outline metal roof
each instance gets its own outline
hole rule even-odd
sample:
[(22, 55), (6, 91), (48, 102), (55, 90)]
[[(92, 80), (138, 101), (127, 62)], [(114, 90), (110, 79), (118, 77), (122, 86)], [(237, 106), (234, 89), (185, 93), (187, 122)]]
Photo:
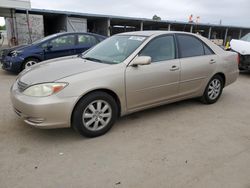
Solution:
[[(115, 19), (123, 21), (138, 21), (147, 22), (158, 23), (167, 24), (186, 25), (195, 25), (207, 27), (227, 28), (242, 29), (250, 29), (250, 27), (245, 27), (229, 25), (224, 25), (205, 23), (192, 23), (180, 21), (162, 20), (158, 21), (147, 18), (128, 17), (124, 16), (107, 15), (99, 14), (86, 13), (67, 11), (55, 10), (43, 9), (39, 9), (33, 8), (29, 10), (32, 14), (33, 13), (39, 14), (37, 13), (44, 14), (60, 14), (70, 16), (77, 16), (89, 18), (98, 18)], [(20, 12), (27, 11), (24, 9), (16, 9), (18, 11), (22, 11)]]
[(0, 8), (14, 8), (19, 9), (17, 8), (26, 9), (31, 9), (31, 4), (30, 0), (1, 0), (1, 3)]

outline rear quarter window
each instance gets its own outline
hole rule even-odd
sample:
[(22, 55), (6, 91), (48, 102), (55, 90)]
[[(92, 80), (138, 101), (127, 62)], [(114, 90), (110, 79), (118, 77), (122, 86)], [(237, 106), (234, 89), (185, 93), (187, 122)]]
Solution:
[(204, 44), (204, 49), (205, 55), (211, 55), (215, 53), (208, 47), (208, 46)]
[(182, 34), (178, 34), (177, 37), (179, 53), (180, 58), (194, 57), (198, 56), (209, 55), (211, 55), (215, 53), (205, 44), (200, 40), (194, 36)]

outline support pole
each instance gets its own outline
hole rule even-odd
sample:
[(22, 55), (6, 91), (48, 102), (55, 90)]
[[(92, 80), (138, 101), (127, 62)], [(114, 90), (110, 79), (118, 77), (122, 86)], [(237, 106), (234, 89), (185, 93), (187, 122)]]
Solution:
[(168, 31), (171, 31), (171, 24), (168, 24)]
[(107, 36), (111, 36), (111, 22), (109, 18), (107, 21)]
[(16, 14), (14, 9), (11, 9), (11, 37), (9, 42), (9, 46), (14, 46), (18, 45), (18, 38), (17, 25)]
[(227, 37), (228, 31), (228, 27), (225, 32), (224, 41), (223, 45), (225, 46), (226, 44)]
[(190, 30), (191, 33), (193, 33), (193, 25), (191, 25)]
[(30, 45), (32, 42), (31, 32), (30, 23), (29, 16), (29, 12), (27, 9), (26, 11), (27, 25), (28, 28), (29, 40)]
[(140, 31), (143, 31), (143, 26), (144, 28), (143, 22), (142, 20), (140, 23)]
[(239, 35), (239, 40), (241, 38), (242, 34), (242, 30), (240, 30)]
[(212, 39), (211, 38), (212, 27), (209, 28), (208, 39)]

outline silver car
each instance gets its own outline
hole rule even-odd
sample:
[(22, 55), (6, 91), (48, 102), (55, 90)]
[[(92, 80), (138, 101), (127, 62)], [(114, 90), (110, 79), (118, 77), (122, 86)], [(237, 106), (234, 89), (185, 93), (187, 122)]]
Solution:
[(88, 137), (100, 136), (110, 129), (118, 117), (141, 110), (185, 99), (199, 97), (201, 101), (207, 104), (215, 103), (219, 98), (224, 87), (236, 81), (238, 74), (238, 55), (233, 52), (226, 52), (206, 38), (191, 33), (160, 31), (140, 31), (120, 34), (110, 37), (82, 55), (54, 59), (41, 63), (23, 71), (18, 77), (11, 89), (11, 98), (15, 112), (27, 123), (35, 127), (44, 128), (72, 127), (81, 134)]

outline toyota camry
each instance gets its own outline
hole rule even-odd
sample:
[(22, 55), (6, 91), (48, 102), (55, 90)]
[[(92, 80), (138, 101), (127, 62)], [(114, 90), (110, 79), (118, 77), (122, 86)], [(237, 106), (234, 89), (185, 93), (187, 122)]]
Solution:
[(41, 128), (53, 128), (72, 127), (81, 134), (88, 137), (94, 137), (102, 135), (108, 131), (119, 117), (138, 111), (157, 106), (190, 98), (199, 98), (205, 104), (215, 103), (220, 97), (224, 88), (235, 81), (238, 76), (238, 55), (233, 52), (225, 51), (204, 37), (190, 33), (165, 31), (141, 31), (118, 34), (105, 40), (81, 55), (54, 59), (32, 66), (20, 73), (16, 81), (11, 88), (11, 98), (15, 112), (27, 123), (33, 126)]

